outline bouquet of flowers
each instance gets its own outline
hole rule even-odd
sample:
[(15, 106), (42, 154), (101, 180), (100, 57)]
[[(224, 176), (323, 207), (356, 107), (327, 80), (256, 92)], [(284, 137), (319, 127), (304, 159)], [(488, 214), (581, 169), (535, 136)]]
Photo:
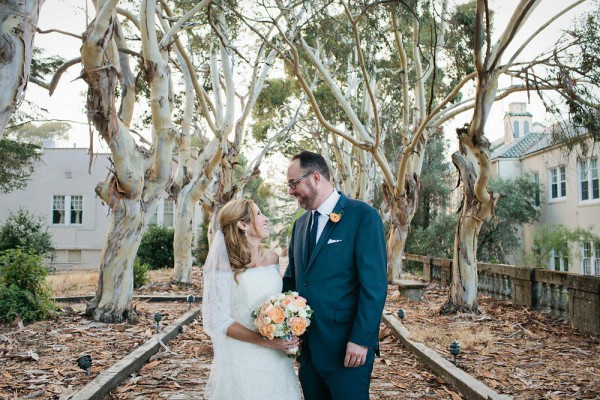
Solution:
[[(299, 296), (297, 292), (287, 292), (278, 294), (269, 297), (260, 308), (258, 308), (251, 314), (254, 319), (254, 325), (265, 339), (271, 340), (277, 337), (289, 340), (292, 335), (298, 336), (303, 334), (310, 324), (310, 320), (313, 310), (308, 306), (305, 298)], [(289, 351), (288, 355), (293, 358), (297, 358), (300, 354), (300, 350), (296, 347)]]

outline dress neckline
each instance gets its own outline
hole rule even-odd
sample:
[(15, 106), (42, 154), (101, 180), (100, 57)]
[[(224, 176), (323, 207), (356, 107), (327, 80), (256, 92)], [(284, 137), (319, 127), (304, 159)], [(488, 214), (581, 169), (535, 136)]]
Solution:
[(264, 265), (252, 267), (246, 268), (249, 270), (257, 269), (259, 268), (272, 267), (276, 266), (275, 267), (279, 264), (273, 263), (271, 264)]

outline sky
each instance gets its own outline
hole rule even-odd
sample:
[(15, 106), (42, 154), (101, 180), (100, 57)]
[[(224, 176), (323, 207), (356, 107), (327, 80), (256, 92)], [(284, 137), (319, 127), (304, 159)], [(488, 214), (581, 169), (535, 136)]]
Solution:
[[(89, 143), (89, 135), (85, 110), (85, 100), (86, 84), (78, 77), (81, 71), (81, 66), (73, 66), (63, 76), (53, 96), (49, 96), (46, 90), (29, 83), (25, 98), (47, 109), (49, 118), (71, 121), (73, 127), (68, 141), (58, 145), (72, 147), (87, 147)], [(86, 26), (86, 3), (80, 0), (46, 0), (40, 15), (39, 28), (43, 30), (50, 29), (58, 29), (78, 34), (82, 33)], [(558, 39), (562, 30), (569, 27), (574, 16), (592, 9), (594, 1), (589, 0), (556, 21), (541, 35), (530, 44), (524, 53), (526, 57), (549, 47)], [(46, 34), (37, 33), (35, 40), (35, 46), (45, 49), (47, 55), (57, 54), (68, 60), (79, 56), (80, 40), (72, 37), (56, 33)], [(514, 43), (520, 43), (567, 4), (575, 1), (543, 0), (515, 39)], [(486, 128), (486, 134), (491, 141), (502, 136), (502, 119), (511, 102), (528, 102), (527, 93), (516, 93), (494, 104)], [(490, 8), (495, 11), (494, 24), (498, 33), (502, 31), (519, 0), (489, 0)], [(544, 105), (532, 93), (531, 102), (526, 106), (533, 115), (533, 122), (543, 122), (546, 118)], [(466, 112), (447, 124), (445, 129), (449, 137), (453, 135), (455, 128), (469, 121), (471, 114)], [(97, 140), (94, 145), (95, 151), (109, 151), (104, 144)], [(500, 87), (509, 85), (510, 81), (501, 81)], [(93, 6), (89, 5), (89, 14), (93, 16)]]

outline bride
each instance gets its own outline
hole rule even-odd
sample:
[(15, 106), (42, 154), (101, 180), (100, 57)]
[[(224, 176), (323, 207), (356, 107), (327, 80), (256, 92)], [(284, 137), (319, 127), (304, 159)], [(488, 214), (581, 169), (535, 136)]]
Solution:
[(214, 358), (204, 397), (211, 400), (222, 399), (243, 400), (258, 399), (285, 399), (296, 400), (302, 397), (291, 359), (284, 352), (299, 345), (299, 338), (293, 337), (289, 342), (279, 338), (265, 341), (253, 325), (252, 311), (259, 307), (271, 295), (282, 292), (282, 281), (279, 273), (278, 256), (274, 251), (259, 247), (260, 242), (269, 236), (268, 219), (251, 200), (239, 199), (230, 202), (223, 207), (218, 218), (219, 226), (209, 250), (204, 269), (204, 282), (202, 311), (203, 327), (213, 342)]

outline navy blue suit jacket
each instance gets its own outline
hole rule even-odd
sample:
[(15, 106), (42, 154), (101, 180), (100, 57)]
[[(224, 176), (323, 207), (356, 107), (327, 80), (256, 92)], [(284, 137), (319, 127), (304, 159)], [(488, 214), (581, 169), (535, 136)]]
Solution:
[(289, 250), (289, 264), (284, 277), (284, 290), (296, 290), (302, 296), (306, 298), (314, 313), (304, 339), (314, 364), (320, 371), (329, 371), (342, 368), (348, 341), (373, 349), (378, 349), (378, 337), (380, 321), (387, 293), (387, 259), (382, 220), (375, 209), (362, 201), (350, 199), (342, 193), (333, 212), (342, 215), (337, 223), (328, 220), (309, 260), (307, 256), (307, 232), (311, 212), (306, 212), (298, 218), (294, 224)]

